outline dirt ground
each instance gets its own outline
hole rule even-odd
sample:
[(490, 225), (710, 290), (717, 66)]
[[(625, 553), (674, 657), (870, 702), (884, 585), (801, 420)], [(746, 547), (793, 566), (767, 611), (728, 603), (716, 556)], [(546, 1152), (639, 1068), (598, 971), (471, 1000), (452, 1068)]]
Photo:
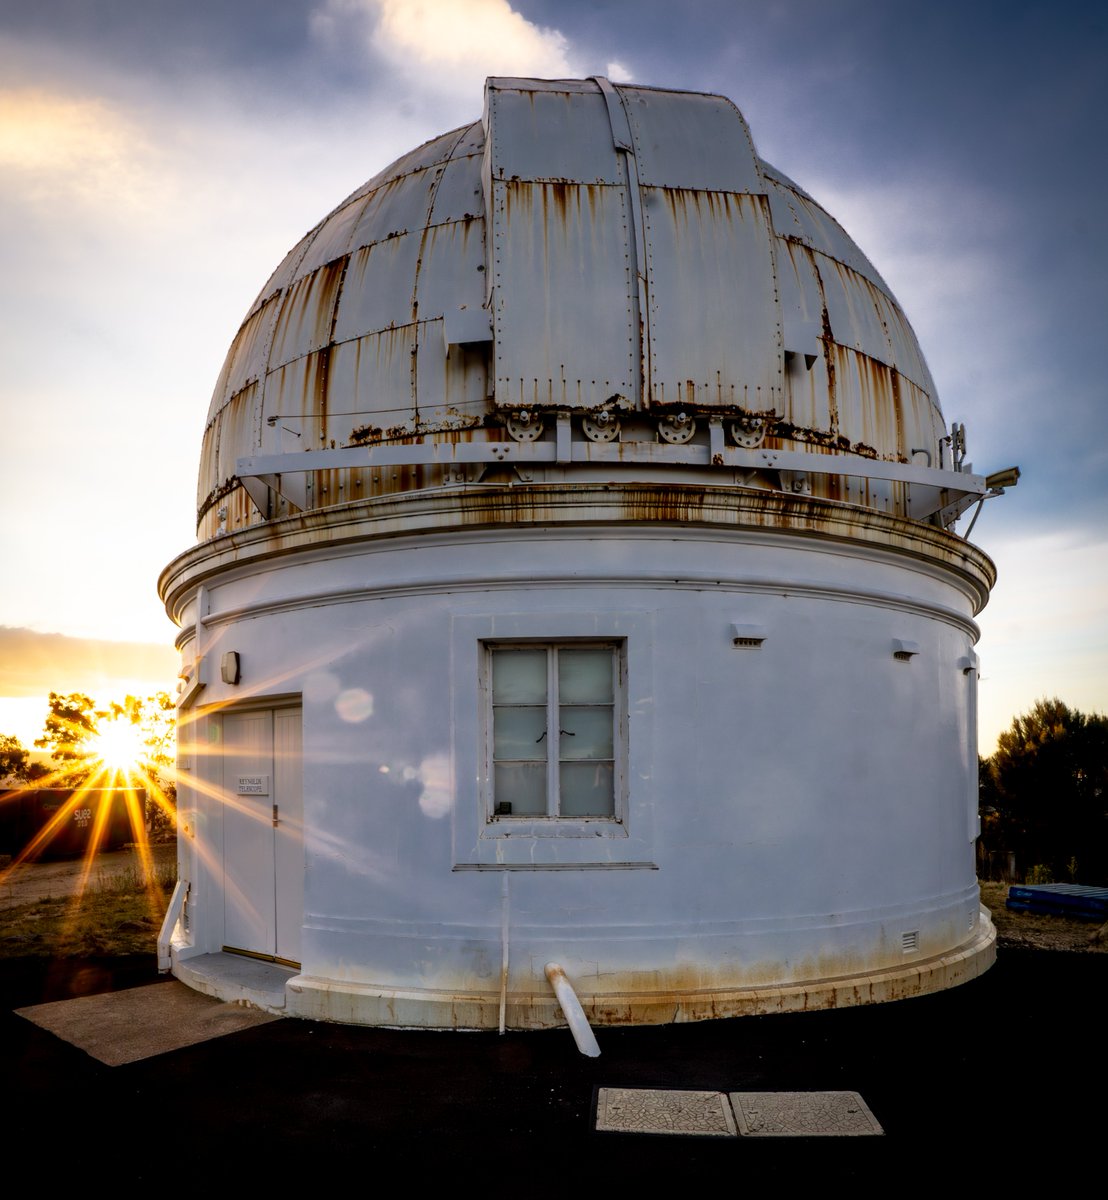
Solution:
[[(47, 899), (67, 898), (78, 891), (86, 866), (83, 857), (58, 861), (29, 863), (0, 869), (0, 911)], [(99, 853), (94, 858), (88, 875), (89, 885), (93, 888), (109, 885), (114, 878), (141, 875), (140, 861), (137, 853), (132, 847), (117, 851)], [(176, 843), (151, 845), (150, 849), (155, 867), (170, 866), (176, 862)]]
[(1097, 941), (1090, 941), (1098, 932), (1098, 923), (1076, 919), (1014, 911), (1005, 907), (1008, 884), (981, 882), (982, 902), (991, 912), (998, 936), (998, 946), (1010, 948), (1108, 953), (1108, 932)]

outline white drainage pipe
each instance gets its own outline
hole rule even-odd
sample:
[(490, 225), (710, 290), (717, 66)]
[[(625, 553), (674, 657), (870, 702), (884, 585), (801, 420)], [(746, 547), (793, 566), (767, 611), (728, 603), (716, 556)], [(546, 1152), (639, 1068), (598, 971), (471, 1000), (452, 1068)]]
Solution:
[(182, 913), (184, 904), (189, 888), (189, 881), (178, 879), (171, 897), (157, 940), (158, 972), (165, 973), (172, 969), (171, 941), (173, 933)]
[(558, 963), (550, 962), (545, 965), (545, 974), (553, 989), (579, 1051), (589, 1057), (599, 1057), (600, 1049), (577, 996), (563, 968)]

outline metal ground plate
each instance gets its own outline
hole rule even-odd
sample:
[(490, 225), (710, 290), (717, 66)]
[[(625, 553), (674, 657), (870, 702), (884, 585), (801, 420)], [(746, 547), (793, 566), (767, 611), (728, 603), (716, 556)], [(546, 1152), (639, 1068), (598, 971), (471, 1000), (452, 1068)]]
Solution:
[(881, 1135), (884, 1131), (857, 1092), (731, 1092), (730, 1099), (740, 1135), (762, 1137), (862, 1136)]
[(599, 1088), (598, 1092), (596, 1126), (597, 1131), (614, 1132), (713, 1136), (735, 1136), (736, 1128), (726, 1096), (721, 1092), (647, 1089)]

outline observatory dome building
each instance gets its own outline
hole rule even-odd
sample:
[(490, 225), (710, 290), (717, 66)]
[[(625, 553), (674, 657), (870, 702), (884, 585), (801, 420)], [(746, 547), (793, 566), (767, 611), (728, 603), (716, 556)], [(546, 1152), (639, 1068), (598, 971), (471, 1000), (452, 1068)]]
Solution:
[(965, 462), (961, 426), (949, 432), (911, 325), (873, 266), (821, 205), (756, 154), (742, 114), (725, 98), (609, 82), (488, 79), (482, 120), (415, 148), (357, 190), (294, 246), (261, 291), (232, 343), (209, 410), (198, 481), (198, 542), (163, 571), (160, 594), (181, 631), (180, 884), (162, 932), (163, 965), (194, 987), (294, 1015), (378, 1025), (541, 1028), (564, 1019), (545, 968), (560, 966), (592, 1023), (653, 1022), (872, 1002), (931, 991), (973, 978), (993, 961), (995, 934), (976, 890), (976, 624), (995, 578), (991, 561), (950, 527), (989, 487)]

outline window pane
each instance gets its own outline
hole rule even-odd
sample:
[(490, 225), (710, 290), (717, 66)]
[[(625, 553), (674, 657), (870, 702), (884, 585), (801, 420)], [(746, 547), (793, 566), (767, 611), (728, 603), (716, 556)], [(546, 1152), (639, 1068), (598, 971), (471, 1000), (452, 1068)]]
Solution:
[(560, 815), (564, 817), (596, 816), (601, 817), (610, 817), (614, 815), (613, 767), (611, 763), (563, 763), (560, 769), (561, 794), (560, 803)]
[(612, 702), (613, 655), (610, 649), (561, 649), (558, 654), (558, 668), (559, 698), (562, 703), (597, 703)]
[(499, 764), (494, 766), (494, 795), (496, 804), (511, 803), (511, 815), (545, 816), (547, 811), (546, 798), (546, 764), (513, 763)]
[(545, 704), (547, 697), (546, 651), (541, 648), (516, 651), (496, 650), (492, 654), (493, 676), (493, 701), (498, 704)]
[(547, 760), (546, 707), (494, 707), (494, 740), (493, 751), (494, 759), (498, 761), (510, 759), (540, 761)]
[(570, 760), (613, 759), (613, 708), (606, 707), (564, 707), (560, 708), (559, 758)]

